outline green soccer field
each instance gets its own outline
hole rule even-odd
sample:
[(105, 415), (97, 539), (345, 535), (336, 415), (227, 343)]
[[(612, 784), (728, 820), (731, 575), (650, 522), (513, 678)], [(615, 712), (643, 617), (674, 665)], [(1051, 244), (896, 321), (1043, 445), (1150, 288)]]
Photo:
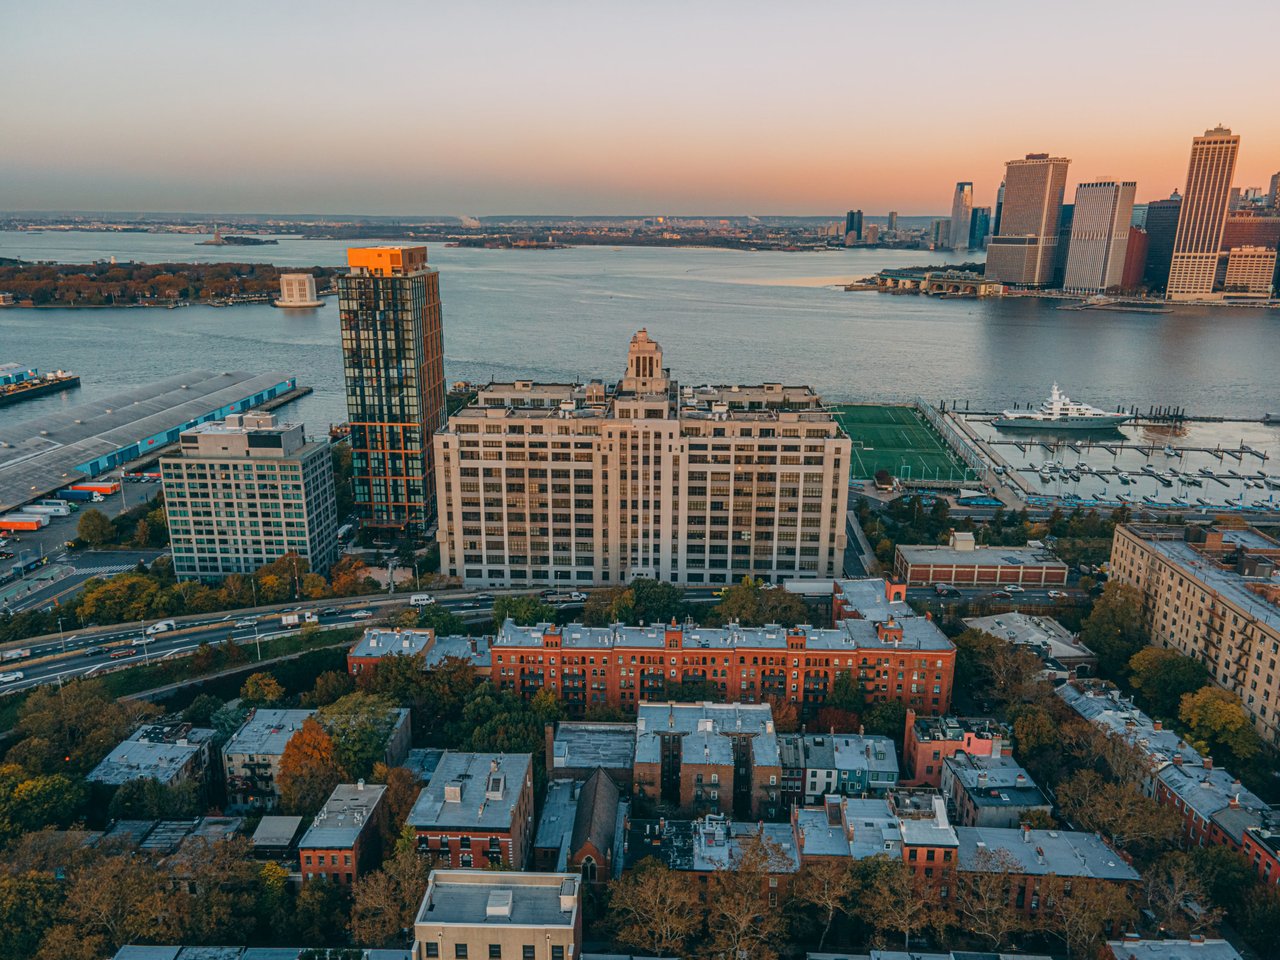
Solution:
[(953, 454), (942, 439), (914, 407), (899, 405), (850, 404), (833, 406), (832, 413), (852, 442), (852, 478), (860, 480), (872, 479), (877, 470), (884, 469), (893, 475), (908, 480), (964, 480), (973, 478), (973, 472)]

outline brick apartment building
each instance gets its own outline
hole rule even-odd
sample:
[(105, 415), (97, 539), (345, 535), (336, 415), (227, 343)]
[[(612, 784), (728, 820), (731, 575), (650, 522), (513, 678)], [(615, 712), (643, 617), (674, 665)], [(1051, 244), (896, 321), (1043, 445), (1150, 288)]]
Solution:
[(368, 785), (361, 781), (356, 784), (338, 784), (298, 844), (300, 872), (304, 880), (325, 877), (335, 883), (349, 885), (365, 872), (376, 867), (381, 859), (381, 831), (386, 815), (386, 808), (382, 801), (387, 789), (385, 785)]
[(532, 755), (472, 753), (445, 751), (427, 786), (422, 789), (406, 821), (416, 831), (419, 852), (440, 858), (456, 868), (500, 866), (513, 870), (523, 870), (533, 836), (533, 804)]
[(1000, 757), (1006, 748), (1007, 730), (995, 721), (983, 718), (921, 717), (909, 708), (905, 724), (902, 770), (902, 785), (940, 787), (945, 759), (961, 752), (977, 757)]

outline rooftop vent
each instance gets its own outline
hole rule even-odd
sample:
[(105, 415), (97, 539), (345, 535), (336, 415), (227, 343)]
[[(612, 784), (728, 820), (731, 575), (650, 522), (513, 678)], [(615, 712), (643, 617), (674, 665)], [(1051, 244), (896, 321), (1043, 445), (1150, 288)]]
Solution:
[(458, 779), (445, 784), (444, 795), (445, 802), (461, 802), (462, 796), (462, 782)]
[(498, 889), (490, 892), (486, 906), (486, 917), (491, 919), (496, 918), (503, 918), (510, 919), (512, 912), (513, 894), (510, 889)]

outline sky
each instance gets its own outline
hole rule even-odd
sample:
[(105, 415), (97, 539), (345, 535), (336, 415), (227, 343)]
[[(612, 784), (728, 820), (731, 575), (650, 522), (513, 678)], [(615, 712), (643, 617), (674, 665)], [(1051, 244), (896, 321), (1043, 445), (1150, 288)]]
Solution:
[(836, 214), (844, 210), (946, 215), (955, 181), (973, 181), (976, 205), (992, 205), (1005, 161), (1036, 151), (1072, 158), (1068, 200), (1076, 182), (1105, 176), (1137, 180), (1139, 202), (1183, 188), (1191, 137), (1221, 122), (1243, 137), (1236, 184), (1263, 187), (1280, 167), (1280, 123), (1272, 58), (1256, 45), (1280, 33), (1280, 4), (1272, 2), (937, 2), (573, 1), (357, 2), (16, 0), (0, 6), (0, 209), (403, 215), (584, 214)]

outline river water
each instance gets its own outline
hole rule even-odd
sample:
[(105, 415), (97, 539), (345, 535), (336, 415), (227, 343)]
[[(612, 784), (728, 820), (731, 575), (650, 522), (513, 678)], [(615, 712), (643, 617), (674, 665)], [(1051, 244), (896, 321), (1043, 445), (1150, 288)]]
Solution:
[[(889, 267), (944, 262), (946, 255), (921, 251), (740, 252), (703, 249), (585, 247), (542, 251), (457, 249), (431, 244), (429, 258), (440, 271), (444, 310), (446, 380), (614, 378), (621, 376), (628, 338), (643, 325), (662, 343), (672, 375), (686, 384), (779, 381), (810, 384), (830, 400), (958, 399), (982, 410), (1041, 400), (1056, 380), (1072, 397), (1103, 407), (1181, 405), (1193, 414), (1255, 418), (1280, 406), (1280, 310), (1188, 307), (1157, 315), (1060, 310), (1050, 301), (1017, 298), (979, 301), (844, 292), (834, 285)], [(281, 311), (269, 306), (0, 310), (0, 360), (80, 373), (81, 389), (5, 408), (0, 415), (12, 423), (187, 369), (278, 371), (316, 389), (286, 412), (316, 433), (345, 418), (336, 303), (313, 311)], [(80, 263), (113, 256), (122, 261), (257, 261), (296, 266), (344, 264), (346, 243), (283, 238), (273, 247), (203, 247), (187, 235), (48, 231), (0, 233), (0, 257)]]

